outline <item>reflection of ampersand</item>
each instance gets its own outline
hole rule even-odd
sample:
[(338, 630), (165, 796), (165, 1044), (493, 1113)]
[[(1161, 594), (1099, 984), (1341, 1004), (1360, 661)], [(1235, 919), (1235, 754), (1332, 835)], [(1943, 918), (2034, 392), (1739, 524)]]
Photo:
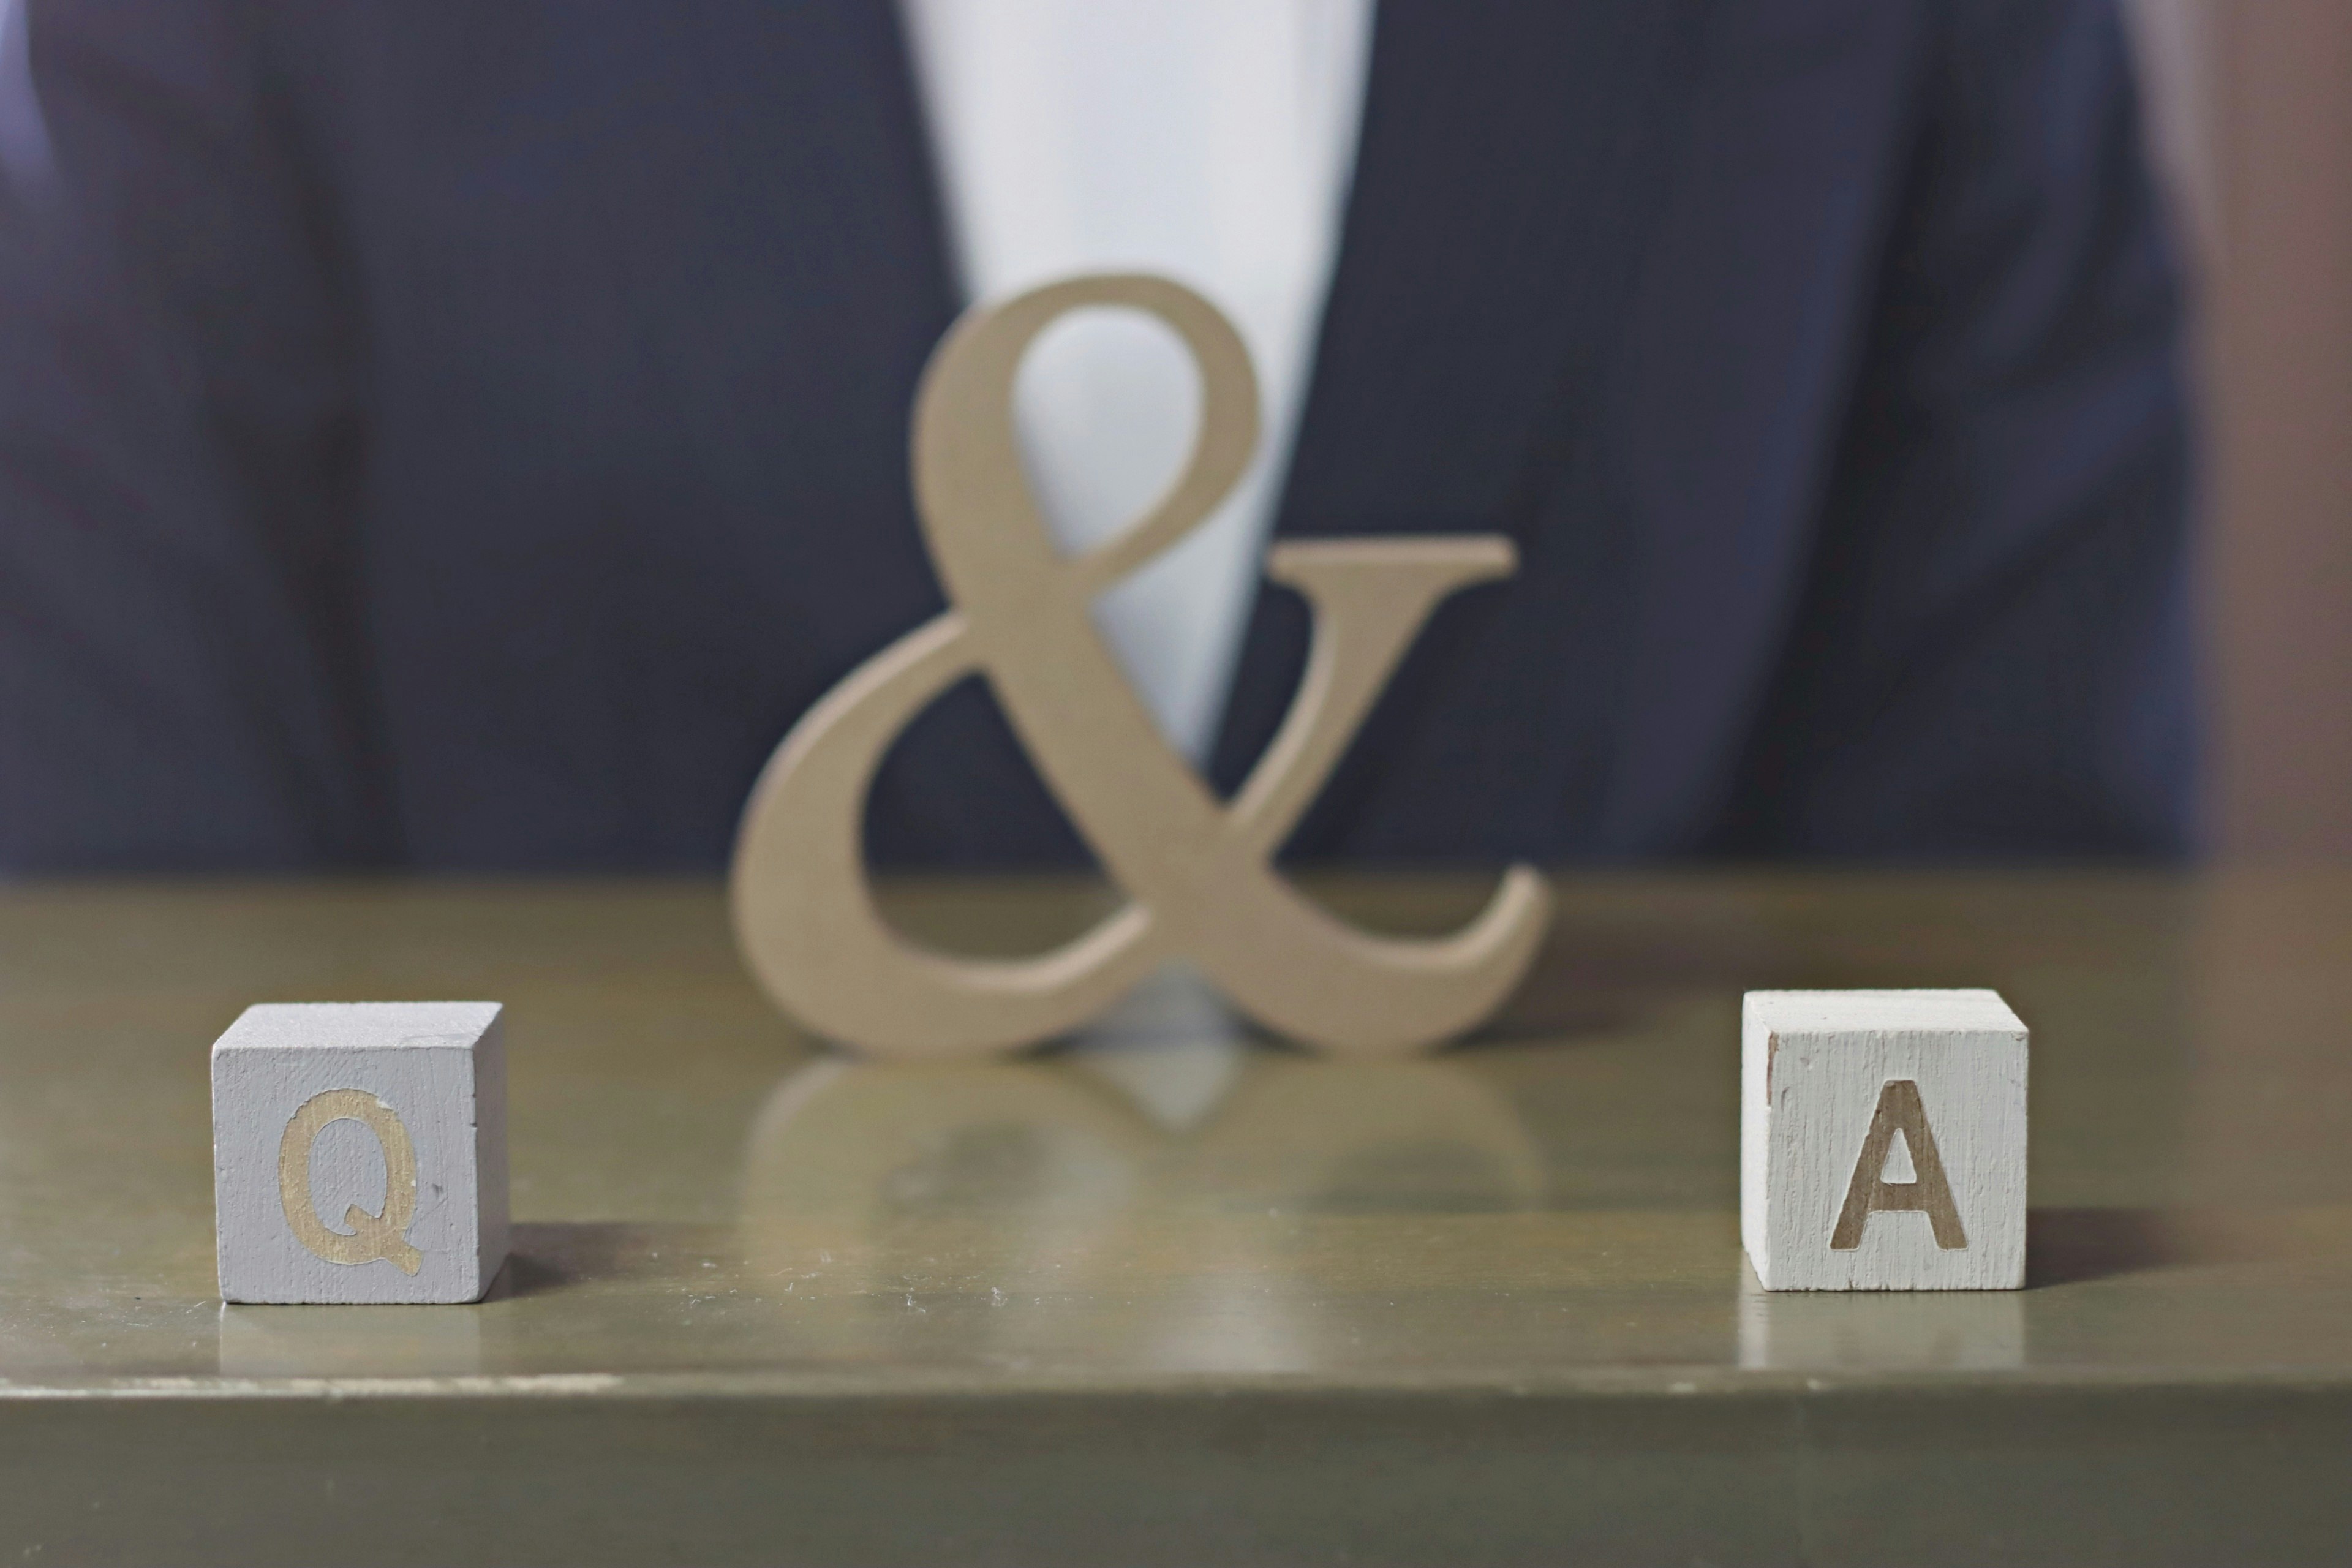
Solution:
[[(753, 971), (777, 999), (812, 1026), (889, 1056), (936, 1056), (1006, 1048), (1053, 1037), (1090, 1017), (1170, 956), (1188, 956), (1263, 1023), (1300, 1040), (1354, 1054), (1407, 1051), (1470, 1028), (1508, 994), (1532, 958), (1549, 919), (1549, 893), (1532, 868), (1513, 867), (1481, 915), (1451, 937), (1425, 942), (1378, 938), (1345, 924), (1298, 894), (1270, 865), (1431, 611), (1454, 590), (1513, 570), (1510, 542), (1492, 535), (1286, 542), (1269, 553), (1268, 574), (1303, 593), (1317, 616), (1307, 667), (1285, 723), (1238, 795), (1223, 804), (1166, 743), (1089, 620), (1091, 598), (1198, 526), (1244, 471), (1258, 437), (1257, 395), (1245, 349), (1228, 321), (1195, 293), (1155, 277), (1082, 278), (1042, 289), (959, 321), (926, 368), (914, 415), (914, 481), (925, 540), (952, 607), (870, 659), (816, 704), (784, 740), (751, 795), (736, 853), (732, 890), (739, 937)], [(1062, 949), (1024, 961), (957, 960), (902, 944), (876, 910), (861, 859), (863, 805), (877, 765), (900, 730), (947, 688), (974, 670), (984, 671), (1020, 740), (1077, 829), (1131, 901)], [(1188, 466), (1147, 515), (1107, 545), (1073, 559), (1057, 553), (1034, 508), (1013, 431), (1013, 381), (1025, 351), (1044, 328), (1071, 310), (1105, 305), (1146, 310), (1173, 328), (1201, 372), (1201, 425)]]
[[(416, 1167), (412, 1142), (399, 1116), (372, 1094), (354, 1089), (334, 1089), (311, 1097), (291, 1117), (281, 1139), (278, 1163), (282, 1210), (297, 1238), (313, 1254), (330, 1262), (354, 1266), (384, 1258), (410, 1276), (418, 1273), (423, 1255), (404, 1238), (415, 1213)], [(387, 1170), (383, 1214), (372, 1215), (354, 1205), (347, 1208), (343, 1222), (352, 1227), (350, 1235), (332, 1230), (320, 1220), (311, 1194), (311, 1154), (317, 1138), (331, 1121), (348, 1119), (367, 1125), (381, 1145)]]

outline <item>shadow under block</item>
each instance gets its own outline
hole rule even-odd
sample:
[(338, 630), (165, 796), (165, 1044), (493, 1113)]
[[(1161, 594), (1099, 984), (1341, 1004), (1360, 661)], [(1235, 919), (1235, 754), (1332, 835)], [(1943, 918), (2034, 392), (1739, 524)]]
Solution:
[(2025, 1282), (2028, 1031), (2005, 1002), (1991, 990), (1748, 992), (1742, 1022), (1741, 1205), (1743, 1241), (1758, 1279), (1767, 1290), (2016, 1289)]
[(216, 1238), (220, 1290), (226, 1301), (257, 1303), (461, 1303), (480, 1300), (504, 1263), (509, 1239), (501, 1007), (490, 1003), (269, 1004), (248, 1007), (212, 1047)]

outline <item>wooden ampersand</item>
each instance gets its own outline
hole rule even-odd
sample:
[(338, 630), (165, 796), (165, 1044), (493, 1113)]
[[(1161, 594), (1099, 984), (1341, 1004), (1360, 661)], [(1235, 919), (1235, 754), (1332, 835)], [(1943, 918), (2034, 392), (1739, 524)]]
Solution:
[[(1347, 925), (1299, 894), (1271, 866), (1271, 857), (1314, 796), (1435, 604), (1464, 585), (1509, 574), (1516, 553), (1500, 536), (1388, 538), (1286, 543), (1270, 552), (1267, 572), (1310, 601), (1316, 627), (1301, 686), (1276, 736), (1234, 799), (1222, 803), (1165, 741), (1091, 622), (1090, 600), (1201, 524), (1244, 473), (1259, 437), (1257, 389), (1245, 349), (1231, 324), (1200, 295), (1158, 277), (1076, 278), (966, 315), (943, 340), (923, 374), (913, 416), (914, 490), (924, 538), (951, 607), (863, 664), (805, 714), (775, 752), (751, 796), (736, 848), (731, 889), (738, 938), (754, 973), (780, 1004), (814, 1029), (887, 1057), (941, 1057), (1014, 1049), (1066, 1032), (1110, 1004), (1167, 958), (1191, 959), (1244, 1010), (1278, 1033), (1339, 1054), (1394, 1054), (1425, 1047), (1472, 1027), (1508, 994), (1533, 957), (1549, 918), (1549, 890), (1531, 868), (1513, 866), (1481, 915), (1450, 937), (1423, 942), (1381, 938)], [(877, 913), (862, 861), (862, 816), (874, 771), (900, 730), (950, 685), (982, 671), (1021, 742), (1078, 832), (1130, 901), (1061, 949), (1016, 962), (952, 958), (905, 943)], [(1071, 310), (1108, 305), (1149, 312), (1174, 330), (1199, 365), (1202, 414), (1192, 454), (1168, 492), (1127, 531), (1085, 555), (1063, 557), (1052, 542), (1029, 489), (1013, 427), (1013, 384), (1024, 353), (1044, 328)]]

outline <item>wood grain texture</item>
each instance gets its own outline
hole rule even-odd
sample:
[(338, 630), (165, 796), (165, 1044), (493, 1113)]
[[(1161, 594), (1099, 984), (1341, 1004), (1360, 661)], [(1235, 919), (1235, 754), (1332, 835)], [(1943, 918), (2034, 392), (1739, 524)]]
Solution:
[[(926, 545), (952, 607), (856, 668), (794, 725), (752, 791), (736, 848), (731, 891), (739, 940), (751, 971), (788, 1013), (824, 1034), (888, 1058), (942, 1058), (1013, 1051), (1066, 1033), (1102, 1012), (1169, 959), (1190, 960), (1260, 1024), (1332, 1054), (1381, 1057), (1420, 1050), (1471, 1029), (1510, 995), (1532, 962), (1550, 919), (1551, 895), (1533, 868), (1513, 867), (1476, 917), (1449, 935), (1412, 942), (1377, 935), (1340, 921), (1301, 893), (1270, 864), (1436, 605), (1463, 586), (1511, 573), (1515, 546), (1498, 535), (1293, 542), (1271, 552), (1267, 571), (1308, 599), (1316, 632), (1295, 704), (1258, 765), (1231, 802), (1221, 801), (1164, 737), (1090, 619), (1092, 599), (1203, 523), (1245, 469), (1258, 437), (1258, 393), (1245, 349), (1231, 324), (1200, 295), (1161, 278), (1122, 275), (1075, 279), (969, 312), (946, 337), (925, 373), (915, 406), (913, 481)], [(902, 729), (938, 696), (973, 671), (982, 672), (1045, 783), (1128, 901), (1061, 947), (1025, 959), (957, 960), (906, 943), (877, 911), (861, 858), (866, 796), (877, 767)], [(1202, 417), (1192, 453), (1165, 496), (1110, 542), (1074, 558), (1060, 555), (1035, 506), (1013, 427), (1012, 390), (1023, 359), (1041, 331), (1073, 310), (1104, 306), (1145, 312), (1171, 327), (1200, 371)]]
[(499, 1005), (487, 1003), (268, 1004), (249, 1007), (212, 1047), (216, 1246), (221, 1296), (229, 1302), (447, 1303), (478, 1300), (496, 1276), (508, 1249), (503, 1049)]
[[(2352, 1013), (2352, 878), (1818, 871), (1561, 872), (1559, 934), (1489, 1046), (1399, 1064), (1332, 1062), (1242, 1043), (1181, 1095), (1121, 1087), (1209, 1055), (1198, 1018), (1123, 1019), (1119, 1039), (1011, 1063), (881, 1065), (830, 1052), (784, 1020), (743, 973), (717, 884), (584, 881), (20, 884), (0, 889), (0, 1560), (33, 1563), (914, 1564), (1733, 1563), (1840, 1564), (2337, 1563), (2352, 1522), (2352, 1108), (2341, 1021)], [(256, 997), (456, 995), (505, 1000), (518, 1214), (514, 1261), (483, 1304), (460, 1308), (221, 1309), (215, 1291), (205, 1044)], [(1737, 1215), (1739, 997), (1748, 988), (1948, 984), (1953, 975), (1995, 986), (2033, 1026), (2034, 1236), (2025, 1291), (1768, 1292), (1747, 1284)], [(1046, 949), (1103, 911), (1097, 882), (979, 877), (879, 885), (898, 929), (953, 952)], [(1451, 929), (1481, 901), (1474, 879), (1318, 877), (1309, 890), (1351, 920), (1406, 932)]]
[(2025, 1263), (2027, 1030), (1999, 995), (1990, 991), (1748, 992), (1742, 1019), (1742, 1237), (1758, 1278), (1768, 1289), (2015, 1289), (2023, 1286)]

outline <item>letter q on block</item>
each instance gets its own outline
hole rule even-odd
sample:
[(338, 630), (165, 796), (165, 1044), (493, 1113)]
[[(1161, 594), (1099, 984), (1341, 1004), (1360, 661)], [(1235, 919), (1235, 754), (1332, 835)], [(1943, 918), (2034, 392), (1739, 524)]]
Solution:
[(2023, 1285), (2025, 1258), (2028, 1031), (2006, 1003), (1991, 990), (1749, 992), (1743, 1012), (1741, 1164), (1743, 1241), (1759, 1282), (1768, 1289), (2001, 1289)]
[(488, 1003), (263, 1005), (249, 1007), (212, 1047), (217, 1254), (222, 1298), (230, 1302), (333, 1303), (457, 1303), (480, 1300), (502, 1266), (509, 1247), (501, 1007)]

